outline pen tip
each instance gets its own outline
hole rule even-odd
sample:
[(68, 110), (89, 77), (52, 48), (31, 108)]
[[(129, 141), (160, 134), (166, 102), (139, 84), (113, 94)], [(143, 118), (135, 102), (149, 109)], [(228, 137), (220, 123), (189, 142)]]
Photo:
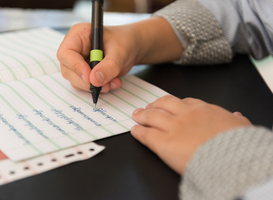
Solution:
[(90, 87), (91, 94), (93, 101), (94, 104), (96, 105), (98, 101), (99, 96), (101, 88), (102, 87), (97, 88), (92, 85)]

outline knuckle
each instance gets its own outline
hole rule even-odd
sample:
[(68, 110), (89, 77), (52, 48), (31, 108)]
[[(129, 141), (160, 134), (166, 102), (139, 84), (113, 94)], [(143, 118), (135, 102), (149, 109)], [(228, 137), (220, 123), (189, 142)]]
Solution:
[(76, 62), (72, 67), (73, 70), (79, 75), (81, 75), (81, 64), (78, 62)]
[(81, 26), (82, 23), (77, 24), (79, 23), (75, 24), (70, 28), (72, 29), (76, 29), (80, 26)]
[(65, 67), (61, 65), (61, 73), (64, 78), (68, 80), (69, 74), (69, 70)]
[(161, 104), (161, 103), (164, 104), (170, 101), (175, 97), (171, 95), (166, 95), (162, 97), (158, 100), (158, 103)]
[(64, 40), (60, 45), (56, 53), (56, 56), (59, 62), (61, 62), (61, 63), (66, 60), (67, 57), (66, 56), (65, 50), (63, 46), (63, 43), (66, 41)]
[(191, 97), (187, 97), (182, 100), (183, 101), (187, 103), (187, 102), (191, 102), (195, 99)]
[(172, 99), (174, 97), (171, 95), (166, 95), (162, 97), (162, 100), (166, 101)]
[(190, 97), (186, 97), (188, 98), (184, 98), (182, 101), (187, 104), (192, 105), (197, 105), (202, 104), (200, 105), (207, 104), (205, 102), (199, 99), (194, 98)]
[(61, 49), (61, 45), (57, 51), (56, 55), (58, 60), (61, 61), (62, 59), (62, 53), (60, 49)]
[(78, 87), (71, 83), (70, 83), (73, 88), (76, 89), (80, 89)]
[(145, 109), (138, 111), (138, 112), (136, 116), (138, 122), (143, 125), (147, 125), (147, 122), (150, 120), (148, 119), (152, 119), (156, 117), (157, 115), (158, 114), (156, 109)]
[(84, 23), (79, 23), (75, 24), (70, 28), (68, 33), (73, 32), (71, 31), (77, 30), (82, 26), (83, 26)]

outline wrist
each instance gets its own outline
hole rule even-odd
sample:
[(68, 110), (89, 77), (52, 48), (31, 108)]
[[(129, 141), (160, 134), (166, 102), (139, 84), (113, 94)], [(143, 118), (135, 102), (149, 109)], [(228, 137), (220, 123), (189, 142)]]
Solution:
[(183, 51), (183, 48), (180, 42), (173, 29), (167, 20), (161, 17), (152, 17), (152, 18), (135, 23), (130, 25), (135, 35), (135, 51), (136, 53), (135, 58), (136, 64), (154, 64), (159, 63), (168, 62), (180, 59)]

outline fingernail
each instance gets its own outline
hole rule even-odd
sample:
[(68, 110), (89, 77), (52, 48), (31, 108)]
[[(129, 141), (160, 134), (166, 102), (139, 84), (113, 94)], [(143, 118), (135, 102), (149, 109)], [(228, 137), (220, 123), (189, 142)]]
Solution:
[(136, 125), (135, 125), (131, 128), (131, 132), (138, 126)]
[(141, 110), (143, 109), (141, 108), (134, 110), (133, 115), (135, 115)]
[(97, 71), (96, 74), (96, 78), (99, 82), (103, 83), (105, 79), (104, 78), (103, 74), (99, 71)]
[(82, 76), (81, 76), (84, 82), (86, 82), (85, 77), (82, 73)]

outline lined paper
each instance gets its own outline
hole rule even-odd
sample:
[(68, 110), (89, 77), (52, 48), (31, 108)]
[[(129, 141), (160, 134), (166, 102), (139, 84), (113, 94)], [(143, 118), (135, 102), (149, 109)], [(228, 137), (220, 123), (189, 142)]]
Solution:
[(100, 139), (129, 131), (135, 123), (131, 116), (132, 112), (137, 108), (143, 107), (168, 93), (134, 76), (130, 75), (123, 77), (123, 83), (120, 89), (105, 94), (101, 94), (96, 109), (94, 107), (90, 93), (73, 89), (68, 81), (61, 76), (59, 64), (56, 55), (57, 50), (64, 36), (63, 34), (48, 28), (40, 28), (0, 34), (0, 146), (0, 150), (14, 162), (28, 159), (79, 145)]
[(6, 82), (44, 75), (59, 72), (60, 70), (59, 63), (56, 56), (56, 53), (59, 46), (64, 37), (64, 35), (58, 32), (48, 28), (42, 28), (38, 29), (31, 29), (22, 31), (2, 33), (0, 35), (0, 83)]
[(5, 83), (0, 84), (0, 101), (1, 105), (0, 112), (0, 146), (2, 151), (13, 161), (18, 161), (41, 155), (107, 137), (126, 132), (130, 130), (132, 126), (136, 124), (130, 115), (136, 108), (143, 107), (168, 93), (132, 75), (126, 75), (123, 79), (123, 83), (120, 89), (105, 94), (101, 94), (96, 109), (92, 103), (90, 93), (73, 89), (68, 81), (63, 78), (60, 73), (53, 74)]

